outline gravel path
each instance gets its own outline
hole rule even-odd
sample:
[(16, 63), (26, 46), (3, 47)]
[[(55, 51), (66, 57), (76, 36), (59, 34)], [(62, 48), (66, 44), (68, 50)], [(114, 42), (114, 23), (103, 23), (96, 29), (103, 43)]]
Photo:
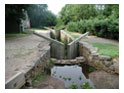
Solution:
[[(24, 37), (23, 37), (7, 38), (5, 41), (5, 81), (7, 80), (14, 75), (20, 71), (22, 71), (22, 69), (27, 65), (31, 63), (29, 62), (35, 62), (35, 60), (36, 60), (40, 57), (41, 53), (40, 51), (39, 53), (39, 47), (40, 49), (44, 47), (49, 46), (49, 42), (44, 39), (32, 34)], [(49, 35), (47, 31), (44, 33), (42, 33), (42, 30), (41, 32), (39, 31), (36, 32), (41, 33), (43, 34), (48, 36)]]

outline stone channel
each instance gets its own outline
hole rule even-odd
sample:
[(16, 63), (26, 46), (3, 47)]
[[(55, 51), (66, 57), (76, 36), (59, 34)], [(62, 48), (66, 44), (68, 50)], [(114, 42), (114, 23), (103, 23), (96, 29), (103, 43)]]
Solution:
[[(119, 74), (119, 60), (109, 58), (108, 56), (103, 56), (97, 53), (97, 48), (95, 48), (90, 45), (86, 42), (80, 42), (80, 40), (84, 37), (88, 35), (88, 32), (84, 34), (82, 34), (79, 38), (75, 39), (70, 36), (70, 35), (66, 33), (62, 30), (56, 32), (55, 30), (49, 28), (50, 33), (50, 37), (45, 36), (36, 32), (34, 32), (34, 34), (50, 42), (49, 46), (43, 49), (39, 49), (40, 52), (43, 52), (39, 59), (34, 63), (33, 63), (26, 68), (25, 68), (24, 72), (19, 73), (6, 82), (6, 86), (4, 86), (8, 89), (16, 88), (20, 88), (25, 85), (27, 84), (31, 86), (32, 86), (32, 83), (31, 82), (40, 74), (41, 74), (47, 70), (45, 69), (49, 69), (50, 72), (48, 78), (46, 78), (45, 82), (39, 84), (38, 86), (34, 87), (35, 88), (46, 89), (53, 88), (57, 89), (56, 88), (60, 89), (61, 88), (69, 88), (71, 85), (76, 84), (77, 84), (77, 88), (79, 88), (80, 89), (82, 84), (86, 82), (90, 82), (88, 83), (94, 88), (98, 88), (89, 78), (89, 71), (86, 69), (90, 67), (84, 66), (81, 64), (87, 64), (96, 68), (99, 70), (101, 70), (114, 74)], [(51, 68), (50, 63), (50, 58), (52, 58), (52, 61), (54, 65)], [(63, 85), (57, 87), (58, 83), (60, 83)], [(64, 43), (59, 41), (64, 40), (67, 41)], [(118, 86), (116, 87), (109, 87), (112, 88), (118, 88)], [(53, 82), (54, 80), (55, 82), (55, 83)], [(31, 77), (33, 76), (34, 78)]]

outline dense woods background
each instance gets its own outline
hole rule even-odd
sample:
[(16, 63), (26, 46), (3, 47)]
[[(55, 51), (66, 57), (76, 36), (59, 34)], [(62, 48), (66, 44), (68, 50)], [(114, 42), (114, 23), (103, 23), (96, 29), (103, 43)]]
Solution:
[(90, 34), (106, 38), (109, 38), (118, 40), (119, 38), (119, 5), (115, 4), (98, 5), (91, 5), (87, 4), (83, 5), (84, 4), (73, 5), (69, 4), (62, 8), (59, 18), (58, 19), (57, 18), (58, 22), (56, 26), (58, 28), (62, 28), (60, 27), (66, 26), (67, 30), (71, 31), (80, 32), (78, 33), (83, 33), (87, 31), (91, 32), (90, 33)]
[(56, 26), (56, 29), (60, 29), (64, 27), (69, 31), (83, 33), (89, 31), (91, 35), (95, 35), (101, 37), (119, 40), (119, 5), (117, 4), (107, 4), (103, 5), (89, 4), (68, 4), (63, 7), (60, 12), (58, 16), (54, 15), (51, 11), (48, 10), (48, 8), (47, 4), (26, 4), (22, 5), (16, 4), (6, 4), (5, 7), (5, 19), (6, 33), (13, 32), (11, 33), (18, 32), (19, 32), (19, 24), (20, 24), (22, 19), (25, 20), (25, 18), (26, 18), (24, 14), (25, 12), (26, 11), (28, 15), (28, 19), (30, 22), (30, 26), (34, 28), (41, 28), (45, 26)]

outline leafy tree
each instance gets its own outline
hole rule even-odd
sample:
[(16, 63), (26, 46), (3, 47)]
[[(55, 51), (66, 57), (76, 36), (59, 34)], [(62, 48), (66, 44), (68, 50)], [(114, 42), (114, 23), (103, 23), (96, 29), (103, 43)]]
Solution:
[[(115, 39), (118, 40), (119, 38), (119, 5), (117, 4), (101, 4), (97, 5), (89, 4), (90, 5), (84, 4), (78, 4), (74, 5), (70, 4), (69, 5), (65, 5), (65, 7), (63, 7), (60, 13), (60, 18), (59, 16), (60, 21), (59, 22), (64, 23), (62, 24), (66, 25), (67, 30), (72, 31), (80, 32), (81, 33), (85, 33), (87, 31), (91, 32), (89, 33), (91, 34), (102, 37), (107, 38)], [(56, 23), (58, 24), (60, 23)]]
[(20, 28), (19, 25), (21, 21), (21, 19), (25, 19), (25, 14), (24, 14), (26, 9), (30, 6), (29, 5), (15, 4), (6, 4), (5, 7), (5, 28), (6, 26), (5, 32), (8, 33), (15, 33), (20, 32)]
[(85, 4), (86, 5), (80, 4), (74, 5), (70, 4), (66, 4), (68, 5), (65, 5), (64, 9), (63, 7), (60, 13), (60, 19), (64, 22), (65, 26), (68, 22), (73, 21), (78, 21), (82, 19), (88, 19), (92, 17), (95, 17), (97, 15), (95, 7), (95, 5), (91, 5)]
[(20, 18), (24, 19), (25, 18), (24, 13), (24, 12), (29, 6), (30, 5), (16, 4), (6, 4), (5, 7), (5, 16), (6, 20), (13, 19), (18, 21), (19, 22), (20, 22)]
[(36, 5), (34, 4), (29, 6), (32, 6), (26, 11), (28, 11), (29, 19), (30, 17), (31, 27), (40, 27), (47, 26), (51, 26), (56, 24), (56, 16), (50, 11), (48, 11), (47, 7), (49, 7), (45, 4), (40, 4)]

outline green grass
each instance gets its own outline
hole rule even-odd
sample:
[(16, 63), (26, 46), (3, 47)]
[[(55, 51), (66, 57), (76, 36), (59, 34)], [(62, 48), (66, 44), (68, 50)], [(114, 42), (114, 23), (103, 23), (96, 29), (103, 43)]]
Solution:
[[(39, 75), (32, 81), (32, 86), (35, 86), (36, 83), (41, 81), (41, 79), (42, 81), (44, 77), (45, 79), (46, 74), (44, 73)], [(32, 76), (33, 78), (35, 77), (33, 76)]]
[(49, 61), (52, 66), (54, 64), (52, 58), (50, 58)]
[(28, 30), (48, 30), (43, 27), (40, 27), (38, 28), (31, 28)]
[(81, 36), (72, 34), (71, 36), (76, 39), (77, 38), (79, 38)]
[(101, 55), (113, 57), (119, 56), (119, 47), (120, 46), (106, 43), (92, 43), (93, 46), (98, 48), (98, 53), (102, 54)]
[(74, 38), (76, 39), (76, 38), (80, 37), (80, 35), (76, 35), (72, 32), (66, 31), (65, 32), (70, 35)]
[(22, 37), (28, 35), (27, 33), (15, 33), (13, 34), (5, 34), (5, 38), (16, 37)]

